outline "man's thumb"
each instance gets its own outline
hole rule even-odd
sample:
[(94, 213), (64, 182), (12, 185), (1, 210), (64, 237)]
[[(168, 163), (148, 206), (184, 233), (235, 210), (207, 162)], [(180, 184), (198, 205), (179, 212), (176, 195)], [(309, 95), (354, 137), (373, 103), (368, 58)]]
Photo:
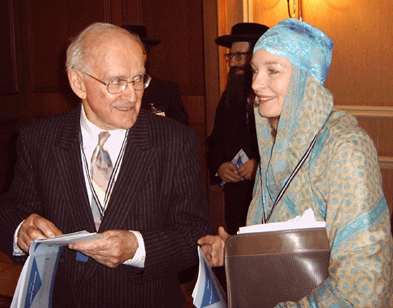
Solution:
[(218, 234), (221, 239), (225, 242), (226, 240), (229, 236), (229, 235), (221, 225), (218, 229)]

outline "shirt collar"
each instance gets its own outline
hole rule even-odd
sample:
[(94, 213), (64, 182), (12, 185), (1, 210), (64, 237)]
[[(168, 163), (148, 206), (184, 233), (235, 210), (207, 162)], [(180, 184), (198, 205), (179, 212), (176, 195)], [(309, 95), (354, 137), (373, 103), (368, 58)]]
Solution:
[[(98, 142), (98, 136), (100, 132), (105, 131), (94, 124), (90, 121), (88, 119), (85, 112), (83, 104), (82, 104), (80, 120), (82, 135), (84, 140), (84, 144), (91, 144), (96, 145)], [(122, 140), (126, 131), (125, 129), (118, 129), (114, 130), (109, 131), (111, 135), (110, 140), (111, 139), (118, 139)], [(86, 138), (87, 139), (91, 142), (85, 142)]]

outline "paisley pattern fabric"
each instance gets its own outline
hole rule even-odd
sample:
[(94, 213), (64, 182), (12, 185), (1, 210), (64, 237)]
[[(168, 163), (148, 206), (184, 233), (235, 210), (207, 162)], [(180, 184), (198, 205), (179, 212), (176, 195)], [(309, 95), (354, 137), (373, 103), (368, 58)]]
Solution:
[[(329, 266), (329, 277), (309, 294), (296, 303), (292, 302), (279, 303), (276, 307), (393, 307), (392, 284), (392, 242), (389, 212), (382, 188), (382, 181), (375, 147), (371, 139), (358, 125), (354, 115), (333, 108), (333, 96), (329, 91), (306, 73), (294, 67), (294, 70), (285, 100), (278, 126), (276, 138), (272, 138), (271, 127), (267, 119), (260, 116), (256, 107), (255, 114), (260, 156), (260, 164), (254, 189), (254, 195), (249, 210), (247, 221), (248, 225), (261, 223), (263, 215), (267, 216), (271, 212), (270, 222), (281, 222), (302, 214), (307, 208), (312, 208), (318, 220), (326, 222), (331, 252)], [(308, 159), (293, 180), (283, 197), (272, 211), (272, 205), (281, 188), (317, 134), (316, 143)]]

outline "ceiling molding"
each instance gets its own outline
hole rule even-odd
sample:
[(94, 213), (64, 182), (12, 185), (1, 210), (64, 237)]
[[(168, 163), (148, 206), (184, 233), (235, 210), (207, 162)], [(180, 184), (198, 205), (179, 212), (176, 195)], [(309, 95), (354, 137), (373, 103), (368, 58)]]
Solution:
[(393, 169), (393, 157), (387, 157), (379, 156), (379, 164), (381, 169)]

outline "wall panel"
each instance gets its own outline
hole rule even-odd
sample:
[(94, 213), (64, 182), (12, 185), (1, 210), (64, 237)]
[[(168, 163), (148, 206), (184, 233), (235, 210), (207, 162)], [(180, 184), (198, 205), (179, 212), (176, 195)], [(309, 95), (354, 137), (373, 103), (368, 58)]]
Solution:
[(81, 2), (76, 0), (58, 1), (44, 0), (40, 1), (29, 1), (27, 7), (27, 27), (25, 31), (25, 37), (28, 44), (24, 66), (29, 77), (26, 82), (27, 123), (43, 117), (61, 112), (71, 108), (80, 101), (72, 92), (68, 84), (67, 76), (65, 71), (66, 49), (69, 43), (69, 39), (74, 36), (89, 24), (98, 21), (110, 21), (110, 7), (106, 1), (89, 0)]
[(204, 95), (204, 80), (203, 70), (204, 66), (203, 51), (203, 40), (202, 5), (201, 1), (187, 0), (188, 1), (170, 0), (165, 1), (157, 0), (145, 0), (143, 3), (143, 17), (142, 24), (147, 27), (149, 37), (162, 40), (160, 45), (151, 48), (150, 57), (150, 71), (151, 75), (161, 79), (173, 81), (179, 84), (183, 95)]
[(0, 66), (1, 70), (0, 79), (0, 96), (14, 94), (17, 92), (17, 78), (16, 57), (15, 50), (16, 48), (15, 43), (15, 39), (14, 18), (13, 11), (12, 2), (7, 0), (8, 1), (1, 1), (0, 6), (0, 28), (2, 29), (0, 32), (0, 41), (5, 42), (0, 50)]

